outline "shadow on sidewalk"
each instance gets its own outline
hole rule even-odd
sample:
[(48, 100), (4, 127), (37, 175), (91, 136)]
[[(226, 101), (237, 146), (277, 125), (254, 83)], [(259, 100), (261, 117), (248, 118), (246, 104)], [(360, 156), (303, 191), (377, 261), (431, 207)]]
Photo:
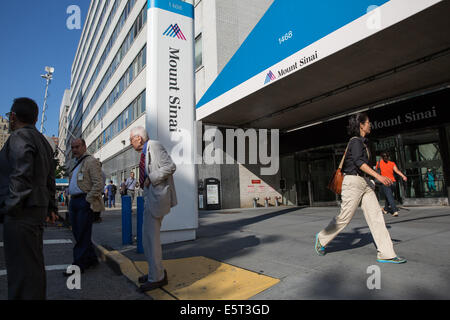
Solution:
[[(304, 209), (304, 207), (294, 207), (292, 208), (287, 208), (282, 210), (269, 213), (248, 218), (245, 218), (232, 221), (220, 222), (216, 222), (212, 224), (206, 225), (200, 225), (198, 231), (199, 229), (199, 237), (208, 237), (212, 232), (216, 236), (219, 234), (223, 234), (238, 231), (244, 227), (249, 225), (254, 224), (286, 214)], [(201, 223), (201, 213), (199, 222)]]
[(359, 230), (355, 230), (355, 232), (347, 232), (349, 233), (342, 232), (333, 239), (326, 247), (326, 253), (330, 253), (349, 250), (358, 248), (363, 247), (367, 245), (372, 244), (375, 246), (372, 236), (370, 232), (366, 233), (362, 233), (361, 234)]

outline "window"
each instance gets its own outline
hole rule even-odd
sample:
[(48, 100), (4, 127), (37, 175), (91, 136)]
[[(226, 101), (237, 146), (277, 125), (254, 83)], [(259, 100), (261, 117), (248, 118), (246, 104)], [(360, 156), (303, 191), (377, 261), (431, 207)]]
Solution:
[(195, 70), (196, 70), (203, 65), (202, 58), (202, 34), (200, 34), (196, 37), (195, 42)]

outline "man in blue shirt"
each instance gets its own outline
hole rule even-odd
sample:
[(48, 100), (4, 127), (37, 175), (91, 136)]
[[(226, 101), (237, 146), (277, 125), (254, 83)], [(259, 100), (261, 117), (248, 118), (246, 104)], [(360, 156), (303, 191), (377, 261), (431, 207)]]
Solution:
[(130, 172), (130, 177), (126, 180), (125, 185), (126, 185), (127, 195), (130, 195), (131, 197), (131, 202), (133, 203), (135, 195), (136, 182), (137, 182), (134, 176), (134, 172)]
[(114, 185), (112, 180), (110, 180), (110, 184), (106, 187), (107, 191), (108, 203), (109, 208), (111, 208), (111, 204), (115, 209), (115, 202), (116, 186)]

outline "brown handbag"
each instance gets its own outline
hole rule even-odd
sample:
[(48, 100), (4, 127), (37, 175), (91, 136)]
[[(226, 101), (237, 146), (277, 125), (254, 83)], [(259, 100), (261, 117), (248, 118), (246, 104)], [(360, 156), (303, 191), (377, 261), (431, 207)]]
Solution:
[(337, 194), (340, 195), (342, 191), (342, 186), (344, 175), (341, 170), (342, 170), (342, 168), (347, 151), (351, 138), (350, 140), (345, 151), (338, 168), (334, 173), (327, 187), (332, 191)]

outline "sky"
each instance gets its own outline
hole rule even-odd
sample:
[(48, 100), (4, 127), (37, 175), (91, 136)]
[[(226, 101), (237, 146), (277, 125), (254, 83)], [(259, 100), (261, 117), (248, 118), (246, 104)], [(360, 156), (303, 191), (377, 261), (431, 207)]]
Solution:
[[(71, 69), (91, 0), (1, 0), (0, 5), (0, 38), (2, 42), (0, 49), (0, 115), (4, 117), (9, 110), (15, 97), (29, 97), (36, 101), (40, 109), (38, 121), (36, 127), (40, 129), (46, 82), (41, 76), (46, 73), (44, 67), (49, 66), (56, 68), (50, 85), (47, 101), (46, 121), (44, 123), (44, 134), (51, 136), (58, 136), (59, 110), (65, 89), (70, 89)], [(81, 12), (81, 28), (70, 30), (67, 26), (67, 19), (71, 20), (72, 13), (66, 12), (70, 5), (77, 5)]]

